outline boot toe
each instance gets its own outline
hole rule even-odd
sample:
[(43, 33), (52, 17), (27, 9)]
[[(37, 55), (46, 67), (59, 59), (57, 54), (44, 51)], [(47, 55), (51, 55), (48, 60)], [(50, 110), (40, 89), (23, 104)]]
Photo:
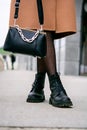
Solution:
[(27, 100), (25, 101), (35, 103), (43, 102), (45, 99), (45, 98), (44, 94), (33, 93), (31, 92), (28, 96)]
[(69, 108), (73, 106), (73, 104), (69, 97), (65, 95), (64, 96), (62, 95), (63, 96), (59, 95), (55, 97), (53, 97), (51, 96), (49, 100), (49, 104), (50, 104), (56, 107)]

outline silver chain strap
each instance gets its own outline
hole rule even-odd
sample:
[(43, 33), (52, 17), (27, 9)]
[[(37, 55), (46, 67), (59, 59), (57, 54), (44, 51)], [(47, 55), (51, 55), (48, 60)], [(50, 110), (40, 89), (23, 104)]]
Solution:
[(38, 36), (40, 32), (40, 30), (37, 30), (33, 37), (29, 39), (25, 37), (22, 31), (18, 25), (15, 25), (15, 27), (17, 30), (23, 41), (25, 41), (29, 43), (32, 43)]

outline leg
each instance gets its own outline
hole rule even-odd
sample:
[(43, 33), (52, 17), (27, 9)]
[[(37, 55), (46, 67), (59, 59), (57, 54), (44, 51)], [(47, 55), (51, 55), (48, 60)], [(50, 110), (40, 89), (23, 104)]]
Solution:
[[(43, 73), (47, 72), (49, 79), (50, 84), (51, 94), (49, 101), (49, 103), (53, 105), (53, 106), (60, 107), (68, 107), (72, 106), (72, 102), (71, 101), (68, 97), (66, 92), (63, 86), (59, 76), (56, 69), (56, 61), (55, 50), (53, 41), (52, 36), (53, 35), (49, 32), (47, 32), (47, 53), (46, 58), (41, 59), (37, 59), (37, 72), (38, 72), (37, 75), (38, 75), (39, 72), (40, 74)], [(44, 80), (43, 81), (42, 83), (41, 79), (46, 79), (45, 78), (45, 75), (44, 78), (39, 77), (37, 81), (37, 76), (36, 78), (34, 82), (33, 88), (32, 89), (29, 95), (28, 96), (27, 102), (40, 102), (44, 100), (45, 99), (41, 97), (44, 97), (44, 94), (42, 88), (43, 90), (44, 85)], [(37, 82), (37, 86), (36, 84)], [(41, 87), (42, 85), (43, 87)], [(41, 83), (43, 84), (40, 84)]]
[[(54, 74), (55, 74), (56, 70), (56, 63), (53, 62), (57, 61), (55, 59), (55, 55), (53, 41), (51, 35), (51, 33), (47, 32), (47, 53), (46, 58), (40, 58), (42, 59), (37, 58), (37, 73), (35, 77), (34, 84), (33, 82), (32, 88), (28, 96), (27, 101), (28, 102), (43, 102), (45, 98), (43, 90), (44, 86), (45, 78), (45, 74), (47, 71), (49, 75)], [(50, 54), (52, 57), (49, 59)], [(54, 67), (55, 65), (55, 69)]]
[(56, 58), (54, 45), (52, 37), (52, 34), (50, 32), (46, 32), (47, 36), (47, 53), (46, 57), (41, 59), (37, 59), (37, 72), (47, 72), (49, 76), (50, 75), (55, 74), (57, 70), (56, 69)]
[(51, 95), (49, 101), (49, 103), (53, 105), (53, 106), (60, 107), (71, 107), (72, 105), (72, 103), (69, 97), (68, 97), (66, 92), (63, 86), (59, 76), (57, 72), (56, 65), (56, 58), (54, 45), (51, 32), (47, 32), (47, 54), (45, 59), (44, 57), (44, 61), (46, 69), (46, 70), (48, 74), (50, 85)]

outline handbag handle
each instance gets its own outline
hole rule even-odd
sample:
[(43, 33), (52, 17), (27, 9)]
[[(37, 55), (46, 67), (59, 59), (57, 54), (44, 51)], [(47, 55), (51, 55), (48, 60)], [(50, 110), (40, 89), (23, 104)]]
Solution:
[[(43, 30), (44, 18), (43, 9), (42, 0), (37, 0), (37, 5), (38, 15), (40, 26), (41, 27), (40, 30)], [(15, 7), (14, 20), (14, 26), (18, 17), (19, 9), (20, 1), (22, 0), (16, 0)]]

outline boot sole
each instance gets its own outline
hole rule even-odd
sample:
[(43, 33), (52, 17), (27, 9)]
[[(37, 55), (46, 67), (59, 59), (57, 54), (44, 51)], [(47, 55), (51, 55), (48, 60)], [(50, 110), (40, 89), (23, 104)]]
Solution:
[(44, 99), (27, 99), (26, 102), (34, 103), (38, 103), (43, 102), (46, 100)]
[(49, 100), (49, 104), (50, 104), (56, 107), (65, 108), (72, 108), (73, 105), (72, 102), (66, 102), (58, 103), (57, 101), (57, 103), (53, 101), (50, 99)]

